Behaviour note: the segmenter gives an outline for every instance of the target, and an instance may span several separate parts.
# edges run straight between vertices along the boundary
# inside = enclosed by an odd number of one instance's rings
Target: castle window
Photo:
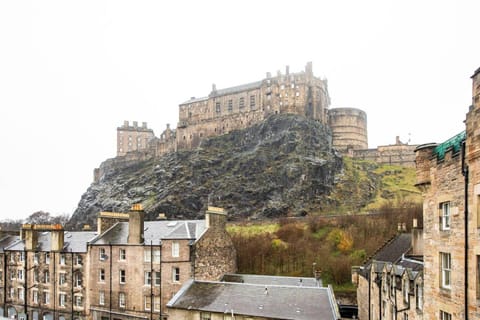
[[[250,97],[250,106],[253,110],[255,106],[255,97],[256,96],[252,95]]]
[[[291,85],[291,88],[295,88],[295,84],[293,82]]]
[[[228,112],[232,112],[233,110],[233,100],[229,99],[231,100],[228,100]]]
[[[441,252],[440,254],[441,270],[441,279],[440,284],[441,282],[441,287],[446,289],[450,289],[451,283],[451,254],[449,253],[445,253]]]
[[[297,91],[295,95],[297,96],[295,97],[299,97],[300,95],[301,94]]]
[[[285,88],[285,86],[283,83],[280,88],[282,90],[286,89]]]
[[[442,202],[444,203],[440,203],[439,207],[440,213],[440,220],[441,230],[449,230],[450,228],[450,222],[451,218],[450,209],[450,202]]]
[[[244,108],[245,104],[244,97],[241,97],[239,100],[239,108],[242,109]]]
[[[216,113],[220,113],[221,111],[221,106],[220,102],[216,102],[216,106],[215,104],[216,108]]]

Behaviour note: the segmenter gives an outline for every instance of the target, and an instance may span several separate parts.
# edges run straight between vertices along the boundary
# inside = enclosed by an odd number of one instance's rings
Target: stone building
[[[4,288],[5,295],[2,302],[3,314],[11,318],[24,319],[43,320],[57,319],[61,320],[72,319],[86,319],[87,311],[85,302],[86,294],[85,288],[86,278],[88,273],[85,266],[87,247],[87,242],[94,237],[95,233],[91,232],[67,232],[59,225],[23,225],[20,239],[3,247],[5,264],[3,270],[6,281]]]
[[[231,240],[225,229],[226,213],[220,208],[208,207],[205,220],[171,221],[144,221],[142,208],[135,205],[130,213],[128,222],[116,222],[106,230],[99,230],[101,234],[90,242],[88,256],[90,263],[88,286],[88,304],[91,318],[102,319],[162,319],[168,316],[166,304],[188,279],[209,280],[219,280],[224,273],[236,271],[236,253]],[[109,223],[99,223],[100,226],[108,227]],[[105,215],[99,219],[112,218]]]
[[[466,130],[440,144],[427,144],[418,146],[416,150],[417,186],[422,190],[424,197],[424,241],[425,245],[424,288],[425,299],[424,314],[426,319],[480,319],[480,251],[480,237],[478,231],[480,227],[480,125],[480,67],[472,77],[472,103],[466,116]]]
[[[124,121],[123,125],[117,128],[117,156],[123,156],[129,152],[146,150],[149,148],[150,142],[155,136],[153,130],[148,128],[146,122],[143,122],[141,126],[139,126],[137,121],[133,121],[132,125],[129,124],[129,121]]]
[[[353,267],[352,280],[357,288],[358,318],[374,320],[387,319],[423,319],[423,307],[425,298],[423,292],[423,266],[422,255],[423,245],[421,229],[414,228],[412,233],[400,233],[388,241],[369,258],[362,267]]]

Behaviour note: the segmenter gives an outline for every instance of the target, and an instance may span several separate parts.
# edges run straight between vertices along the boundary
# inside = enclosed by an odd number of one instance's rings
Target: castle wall
[[[394,145],[380,146],[376,149],[354,150],[350,150],[351,156],[357,159],[367,160],[376,162],[382,164],[397,165],[409,167],[415,167],[415,150],[417,147],[417,145],[409,145],[400,143]]]

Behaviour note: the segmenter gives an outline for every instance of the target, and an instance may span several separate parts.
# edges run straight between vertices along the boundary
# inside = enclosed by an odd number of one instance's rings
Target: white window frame
[[[119,251],[119,260],[122,261],[126,261],[126,249],[122,248],[120,248]]]
[[[153,262],[156,263],[160,263],[161,261],[161,253],[160,249],[153,249]]]
[[[66,294],[64,293],[59,293],[59,306],[61,307],[65,307],[66,301]]]
[[[100,291],[99,294],[99,305],[103,305],[101,306],[105,305],[105,293],[104,291]]]
[[[50,264],[50,254],[49,252],[45,252],[45,264]]]
[[[442,310],[440,310],[440,320],[452,320],[452,315],[449,313]]]
[[[158,312],[159,310],[160,312],[160,296],[154,296],[154,311]]]
[[[65,265],[66,263],[66,257],[64,253],[63,253],[61,254],[60,255],[60,265]]]
[[[17,290],[18,295],[18,299],[21,301],[24,301],[25,297],[24,287],[23,289],[23,287],[19,287]]]
[[[39,253],[37,252],[35,252],[33,258],[33,260],[34,264],[38,264],[39,262]]]
[[[76,257],[75,265],[76,264],[78,266],[83,265],[83,260],[81,255],[77,254]]]
[[[101,261],[105,261],[106,259],[106,253],[105,248],[101,247],[100,249],[99,247],[99,260]]]
[[[16,288],[12,287],[10,289],[10,298],[13,299],[14,299],[15,295],[15,289]]]
[[[48,283],[50,282],[50,277],[49,270],[45,270],[43,276],[44,276],[43,283],[47,284]]]
[[[75,273],[74,280],[75,284],[74,282],[75,287],[81,287],[83,282],[82,275],[81,273],[77,272],[78,273]]]
[[[126,271],[124,269],[120,269],[122,270],[119,270],[119,283],[121,284],[125,284],[126,282]]]
[[[100,270],[99,268],[99,282],[103,282],[101,283],[105,282],[105,269],[101,268]]]
[[[151,249],[149,248],[144,248],[144,262],[151,262]]]
[[[43,303],[45,304],[49,304],[50,302],[50,295],[48,291],[44,291],[43,294]]]
[[[176,241],[173,241],[172,244],[172,257],[177,258],[180,256],[180,243]]]
[[[38,290],[32,290],[32,297],[33,303],[38,304]]]
[[[452,280],[451,277],[451,254],[449,253],[441,252],[440,255],[441,280],[441,287],[446,289],[450,289]]]
[[[59,285],[64,285],[66,282],[66,273],[62,272],[60,272],[59,275]]]
[[[83,297],[80,295],[75,295],[74,298],[74,306],[77,307],[82,307],[83,305]]]
[[[144,310],[149,311],[151,310],[151,297],[147,295],[144,295]]]
[[[440,203],[441,225],[441,230],[450,230],[451,224],[451,203],[447,201],[448,202],[444,202]]]
[[[180,282],[180,268],[178,267],[172,267],[172,281],[175,282]]]
[[[126,308],[126,298],[125,294],[126,293],[120,292],[118,296],[119,306],[119,308]]]
[[[144,285],[149,286],[151,286],[152,282],[152,272],[150,271],[145,271],[144,274]]]
[[[17,276],[18,280],[23,281],[24,277],[24,274],[22,269],[18,269],[17,272]]]
[[[209,312],[200,312],[200,320],[211,320],[211,313]]]
[[[156,286],[160,286],[161,284],[161,272],[157,271],[155,271],[154,274],[154,285]]]

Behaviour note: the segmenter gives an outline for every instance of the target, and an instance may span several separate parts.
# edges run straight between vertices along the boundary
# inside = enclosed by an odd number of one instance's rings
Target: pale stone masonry
[[[424,319],[480,319],[480,238],[479,234],[480,222],[480,121],[480,69],[477,69],[472,78],[472,103],[466,116],[466,130],[438,145],[433,143],[420,146],[416,149],[417,185],[424,192],[424,260],[424,292],[425,296]]]
[[[222,208],[208,207],[205,220],[171,221],[144,221],[144,213],[140,205],[134,205],[128,214],[108,212],[99,213],[98,232],[88,231],[75,232],[65,231],[61,225],[23,225],[20,236],[5,236],[0,239],[0,285],[0,316],[21,319],[47,320],[120,319],[163,319],[169,316],[165,306],[188,279],[219,280],[224,274],[236,271],[236,251],[225,228],[227,215]]]
[[[225,229],[226,213],[223,209],[211,207],[206,211],[206,220],[168,221],[143,221],[143,212],[139,206],[132,208],[128,222],[118,222],[90,242],[88,256],[90,263],[88,286],[88,303],[91,319],[110,319],[110,315],[115,319],[163,319],[168,317],[167,303],[188,279],[211,280],[219,280],[225,272],[236,272],[236,252],[232,242]],[[103,217],[107,218],[108,214],[103,213]]]
[[[86,265],[87,241],[95,236],[95,232],[65,232],[60,225],[27,225],[22,226],[21,237],[3,248],[5,265],[3,271],[6,280],[4,290],[6,294],[0,303],[0,308],[2,315],[18,319],[43,319],[47,320],[54,319],[85,319],[87,314],[85,285],[88,273]]]

